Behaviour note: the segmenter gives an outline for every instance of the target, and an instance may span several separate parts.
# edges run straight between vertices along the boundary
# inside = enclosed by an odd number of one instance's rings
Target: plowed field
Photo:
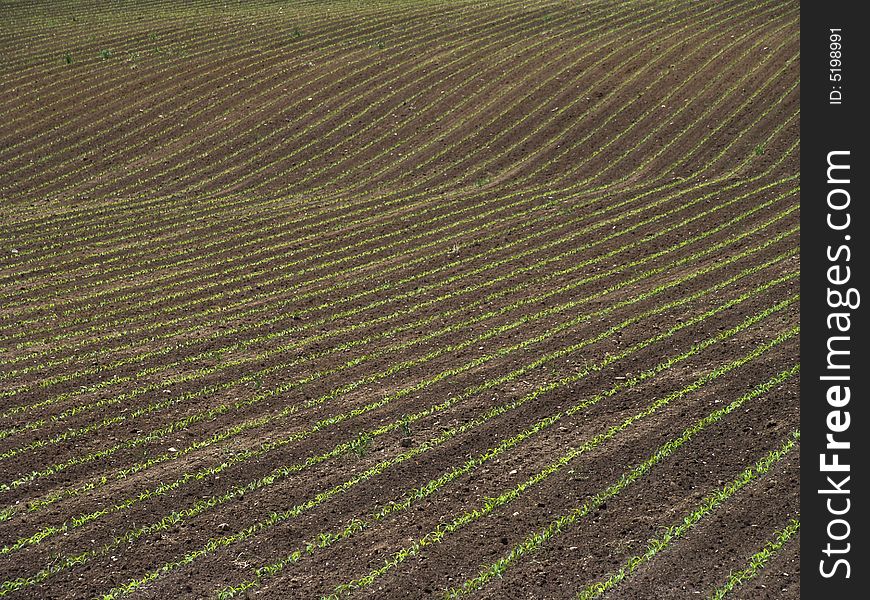
[[[799,598],[799,3],[795,1],[325,0],[272,1],[7,0],[0,3],[0,562],[0,596],[12,598],[460,598],[548,599]]]

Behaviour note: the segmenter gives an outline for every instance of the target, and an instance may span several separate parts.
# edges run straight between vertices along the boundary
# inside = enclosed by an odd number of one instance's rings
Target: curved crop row
[[[270,475],[260,480],[262,484],[253,486],[241,486],[219,498],[198,501],[188,510],[172,514],[157,521],[152,525],[145,525],[131,530],[100,548],[61,560],[42,570],[32,577],[9,581],[0,584],[0,593],[4,593],[40,582],[61,570],[86,561],[90,558],[104,553],[123,544],[131,542],[145,534],[149,534],[176,524],[185,519],[243,494],[248,490],[253,491],[264,485],[270,485],[280,478],[295,472],[299,468],[283,467],[276,470]],[[790,331],[767,343],[759,345],[742,359],[724,368],[726,372],[753,359],[769,349],[796,335],[799,329],[795,326]],[[732,301],[676,326],[670,331],[681,329],[735,303]],[[644,413],[625,421],[623,426],[611,432],[608,437],[612,437],[621,429],[629,426],[636,420],[643,417]],[[659,401],[646,410],[651,413],[672,400],[668,398]],[[304,465],[323,461],[315,456],[299,464]],[[666,339],[672,334],[667,332],[649,339]],[[345,450],[350,451],[353,447],[351,442]],[[732,404],[729,412],[737,407]],[[677,301],[677,306],[683,302]],[[564,350],[559,352],[564,355]]]
[[[373,527],[391,516],[407,509],[442,489],[447,484],[454,481],[558,423],[565,417],[573,415],[617,394],[633,388],[642,382],[666,371],[686,359],[742,330],[749,320],[693,346],[681,355],[672,357],[645,371],[565,410],[543,418],[514,436],[507,439],[422,486],[405,493],[400,500],[391,501],[381,509],[365,518],[355,516],[341,529],[321,532],[310,537],[311,541],[305,543],[304,547],[289,553],[280,560],[257,568],[253,570],[254,577],[237,585],[225,588],[216,595],[223,598],[234,597],[248,589],[259,587],[267,580],[280,574],[285,568],[334,544],[348,539],[360,532]],[[573,375],[531,392],[520,399],[492,409],[486,416],[512,410],[547,393],[577,381],[578,377]],[[213,550],[249,537],[250,528],[234,535],[221,538],[210,544]],[[677,394],[686,394],[700,386],[700,380],[681,389]],[[464,432],[478,425],[475,420],[461,427],[457,429]],[[706,378],[707,384],[721,376],[723,372]],[[753,316],[750,321],[757,322]]]
[[[11,553],[29,545],[38,543],[50,536],[68,532],[110,514],[123,511],[141,502],[152,499],[176,490],[183,484],[212,477],[241,462],[262,456],[267,448],[260,448],[253,452],[247,452],[237,455],[231,460],[211,468],[201,470],[170,483],[162,483],[154,489],[143,491],[134,496],[92,513],[77,516],[58,526],[46,527],[26,538],[21,538],[13,544],[0,548],[0,555]],[[738,325],[691,347],[689,351],[667,361],[644,375],[633,377],[630,383],[635,384],[673,365],[745,330],[790,305],[793,299],[778,304],[746,319]],[[593,372],[602,370],[606,366],[635,352],[637,348],[633,347],[627,351],[596,365],[592,365],[556,384],[545,385],[521,401],[511,403],[511,411],[531,399],[558,387],[576,382]],[[322,457],[308,459],[302,463],[308,467],[322,461]],[[611,394],[600,395],[596,401],[588,400],[582,403],[584,407],[588,407]],[[384,432],[365,434],[355,440],[367,440]],[[276,477],[274,474],[261,479],[270,485]],[[488,420],[496,414],[503,414],[505,409],[499,411],[486,413]],[[286,444],[280,443],[269,443],[269,450]],[[408,418],[402,422],[404,427],[417,420]],[[344,452],[353,447],[354,440],[346,447],[338,446]],[[623,390],[629,384],[619,384],[613,390]],[[472,425],[462,427],[463,432],[471,431]],[[333,457],[337,454],[334,449],[325,455]],[[570,415],[577,411],[570,410],[565,413]],[[241,495],[229,492],[230,497]],[[249,486],[244,486],[239,489],[246,490]],[[299,472],[298,467],[291,472]],[[483,422],[474,421],[478,425]]]
[[[199,441],[185,448],[169,454],[162,454],[146,461],[116,472],[113,479],[122,479],[158,464],[178,458],[188,453],[227,439],[248,428],[242,426],[232,428],[223,434]],[[31,500],[28,504],[28,510],[34,510],[51,503],[62,497],[74,495],[91,490],[100,485],[104,485],[111,479],[104,476],[97,482],[91,482],[79,488],[66,489],[61,495],[55,494],[37,502]],[[684,264],[689,264],[710,253],[706,251],[702,251],[663,266],[638,274],[624,285],[632,284],[649,276],[672,269]],[[769,238],[759,246],[750,248],[736,254],[716,267],[723,267],[732,262],[740,260],[776,243],[781,239],[785,239],[791,233],[787,233]],[[284,392],[289,386],[284,385],[274,391],[269,390],[250,400],[237,404],[236,407],[250,406],[252,402],[270,397],[275,393]],[[714,246],[712,252],[719,251],[737,242],[753,231],[746,234],[740,234]],[[758,265],[761,269],[795,254],[793,250]],[[4,521],[17,512],[14,505],[2,511]],[[205,413],[206,418],[221,414],[222,409],[218,407]],[[693,279],[701,273],[692,273],[673,284]],[[765,223],[764,227],[756,228],[759,232],[770,224]],[[612,286],[602,293],[614,291]],[[189,425],[192,421],[189,417],[184,423]],[[465,326],[469,323],[459,322],[458,326]],[[589,281],[597,279],[593,276]],[[644,263],[643,259],[637,263]]]
[[[556,519],[546,528],[530,536],[520,545],[514,547],[510,553],[484,571],[464,587],[468,589],[478,588],[494,577],[500,575],[518,559],[541,546],[635,482],[643,477],[658,464],[667,458],[696,435],[737,409],[747,402],[765,394],[799,371],[796,367],[780,373],[723,408],[714,411],[659,448],[647,460],[624,472],[614,484],[596,494],[571,512]],[[428,546],[442,541],[445,537],[482,518],[512,501],[527,490],[566,465],[573,459],[612,437],[640,416],[634,416],[576,448],[571,448],[558,460],[517,486],[486,502],[483,506],[460,514],[394,554],[380,567],[361,577],[339,585],[327,598],[334,600],[367,586],[409,558],[417,555]],[[116,589],[122,593],[132,589],[131,584]],[[115,597],[121,596],[115,592]]]
[[[666,228],[662,229],[651,236],[647,236],[645,241],[648,242],[658,237],[687,224],[698,220],[713,213],[729,203],[724,203],[716,206],[708,211],[695,215],[688,219]],[[772,204],[777,200],[784,197],[788,197],[788,192],[783,196],[778,197],[756,206],[735,218],[725,222],[718,227],[712,229],[710,233],[725,229],[741,221],[747,216]],[[45,445],[47,443],[56,443],[62,441],[66,441],[76,434],[76,430],[69,430],[59,436],[49,441],[45,440],[34,442],[30,445],[33,448]],[[531,316],[527,316],[520,320],[513,323],[509,328],[530,322],[546,314],[550,314],[554,309],[548,309]],[[443,350],[439,349],[433,353],[438,355],[448,351],[453,352],[466,345],[476,343],[490,336],[487,334],[483,338],[473,341],[464,342],[458,346],[448,346]],[[107,400],[101,400],[94,404],[91,408],[103,408],[110,404],[118,404],[123,399],[118,397]],[[103,424],[113,424],[117,423],[119,418],[125,421],[128,417],[120,416],[115,417],[107,417]],[[14,456],[19,454],[21,450],[10,450],[0,455],[4,459]],[[219,365],[210,368],[209,371],[213,372],[233,363],[231,361],[227,361]],[[73,411],[68,410],[58,416],[60,418],[81,412],[81,408]],[[94,431],[100,428],[100,423],[88,425],[87,431]],[[603,259],[607,259],[613,256],[617,252],[611,252],[597,258]],[[695,241],[699,238],[702,239],[708,235],[703,234],[688,239],[689,242]],[[272,352],[279,354],[287,351],[287,348],[279,347]],[[25,430],[34,429],[40,427],[40,421],[34,426],[25,426]],[[577,305],[578,301],[574,300],[564,305],[565,307]],[[183,375],[186,381],[193,378],[193,374],[187,373]],[[744,198],[738,195],[730,203],[734,203]],[[676,248],[682,248],[686,243],[677,243]],[[159,384],[166,386],[168,381],[164,379]],[[586,263],[579,263],[578,268],[586,267]],[[164,402],[163,405],[167,406],[172,404],[172,402]],[[636,243],[627,245],[629,248],[638,244]],[[41,423],[43,426],[47,421],[43,419]],[[144,391],[150,388],[145,386]],[[568,290],[573,286],[569,284]],[[601,295],[600,291],[596,296]],[[558,310],[564,310],[563,307]]]
[[[602,21],[603,23],[603,18]],[[585,46],[585,45],[584,44],[584,46]]]
[[[787,525],[774,533],[771,540],[767,542],[763,548],[751,556],[746,567],[735,573],[731,573],[726,582],[709,596],[709,600],[721,600],[745,582],[754,578],[770,559],[774,556],[799,532],[800,522],[799,517],[790,519]]]
[[[654,559],[657,554],[665,550],[673,542],[677,541],[703,519],[742,489],[764,475],[789,452],[797,446],[801,434],[796,430],[792,435],[780,448],[773,450],[740,473],[735,479],[706,496],[694,509],[679,522],[668,526],[662,535],[650,541],[642,554],[632,556],[616,571],[608,574],[600,581],[585,587],[578,593],[577,600],[591,600],[600,596],[618,585],[642,565]],[[452,597],[459,597],[462,593],[453,593]],[[468,589],[473,589],[475,585],[471,584]],[[467,589],[463,586],[461,592]]]

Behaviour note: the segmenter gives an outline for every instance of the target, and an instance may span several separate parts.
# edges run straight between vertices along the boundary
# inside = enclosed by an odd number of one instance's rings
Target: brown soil
[[[442,597],[599,493],[688,427],[798,363],[798,164],[797,3],[708,2],[572,3],[560,0],[414,3],[254,2],[139,3],[132,13],[70,0],[51,10],[43,3],[14,3],[4,9],[2,85],[0,167],[0,591],[14,598],[208,598],[301,550],[299,560],[271,570],[240,597],[319,598],[333,594],[383,599]],[[707,427],[606,503],[561,530],[473,592],[481,598],[568,598],[614,571],[709,494],[789,438],[800,425],[797,374]],[[693,598],[710,594],[799,512],[798,447],[603,596],[607,598]],[[800,598],[798,534],[734,598]],[[704,376],[712,378],[550,472],[559,458]],[[430,533],[518,486],[517,497],[433,540]],[[374,519],[381,509],[409,498],[408,507]],[[747,325],[746,320],[780,303],[782,307]],[[758,355],[735,368],[725,366],[757,350]],[[564,411],[591,398],[597,401],[570,415]]]

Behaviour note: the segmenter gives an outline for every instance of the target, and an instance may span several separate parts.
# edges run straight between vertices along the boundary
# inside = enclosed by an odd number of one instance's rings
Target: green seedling
[[[354,440],[350,445],[350,449],[358,458],[362,458],[366,456],[370,450],[372,442],[372,437],[367,434],[363,434]]]

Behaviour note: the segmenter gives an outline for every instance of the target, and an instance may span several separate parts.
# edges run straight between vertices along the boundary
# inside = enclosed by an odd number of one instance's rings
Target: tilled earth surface
[[[0,6],[2,28],[0,173],[0,595],[16,598],[595,598],[799,598],[799,5],[791,2],[442,1],[304,2],[39,2]]]

